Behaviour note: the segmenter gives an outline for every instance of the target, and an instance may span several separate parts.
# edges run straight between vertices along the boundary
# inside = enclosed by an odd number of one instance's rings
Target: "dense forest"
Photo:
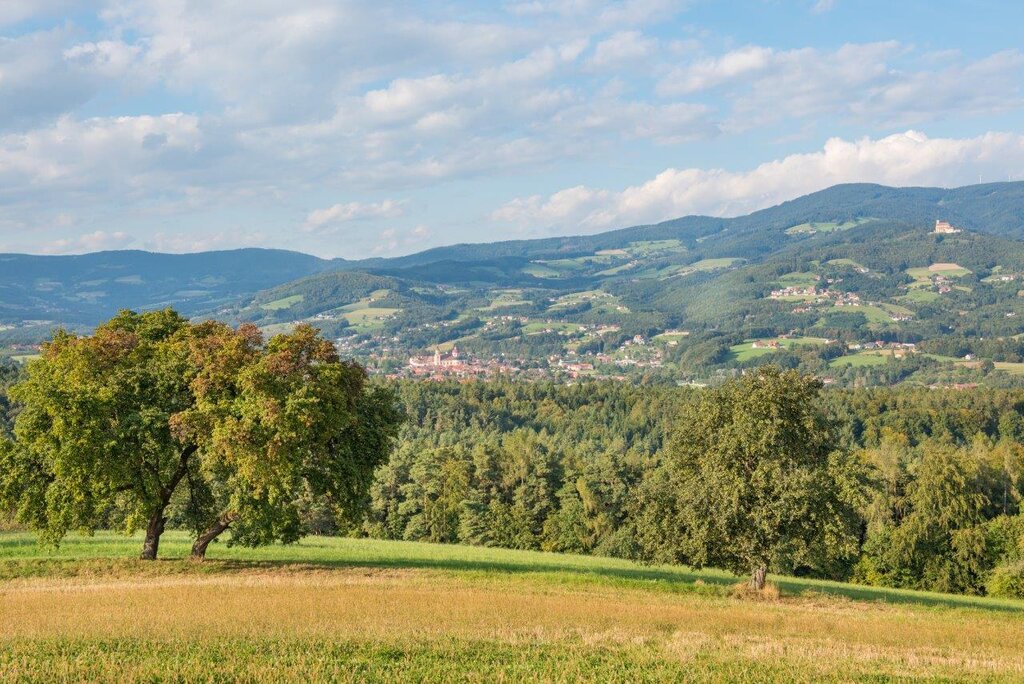
[[[385,538],[609,555],[658,562],[688,562],[663,528],[667,521],[650,498],[671,457],[667,447],[690,408],[708,389],[607,382],[568,384],[495,381],[491,382],[391,382],[405,419],[396,448],[374,476],[362,521],[338,523],[314,498],[302,503],[306,531],[324,534],[343,533]],[[1024,496],[1024,399],[1018,391],[985,388],[965,391],[904,388],[823,390],[815,404],[837,427],[841,449],[855,457],[860,488],[850,523],[856,530],[856,549],[793,564],[780,556],[770,570],[871,584],[953,592],[1024,596],[1024,518],[1019,507]],[[0,388],[0,431],[8,435],[14,410]],[[8,387],[18,374],[17,365],[0,364],[0,387]]]
[[[644,526],[654,524],[644,510],[645,482],[664,466],[666,441],[685,405],[705,390],[606,383],[567,385],[498,383],[403,383],[399,392],[408,418],[397,450],[375,476],[368,515],[358,532],[376,537],[602,554],[652,560],[687,560],[660,545]],[[775,566],[774,571],[821,576],[871,584],[955,592],[1020,595],[1024,557],[1024,522],[1019,507],[1024,491],[1024,396],[1007,390],[961,391],[886,388],[823,392],[820,407],[840,424],[845,446],[858,456],[865,489],[855,522],[859,530],[859,552],[840,558],[823,558],[817,565]]]

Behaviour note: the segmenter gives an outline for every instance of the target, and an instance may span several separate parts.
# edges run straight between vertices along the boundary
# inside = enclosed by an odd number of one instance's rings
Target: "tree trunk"
[[[203,561],[209,544],[221,534],[229,528],[234,519],[234,516],[227,514],[220,518],[204,532],[198,536],[192,548],[191,555],[191,560],[196,561]]]
[[[163,515],[165,509],[161,508],[152,515],[147,527],[146,534],[140,558],[142,560],[156,560],[158,552],[160,537],[164,531],[167,519]]]
[[[167,485],[160,488],[159,495],[159,502],[148,523],[142,552],[140,556],[140,560],[156,560],[158,552],[160,537],[164,531],[167,520],[164,514],[178,485],[187,473],[188,464],[191,457],[198,450],[194,444],[183,449],[179,456],[178,465]]]
[[[763,590],[765,586],[767,569],[765,566],[759,566],[753,571],[750,583],[750,587],[754,590],[759,591]]]

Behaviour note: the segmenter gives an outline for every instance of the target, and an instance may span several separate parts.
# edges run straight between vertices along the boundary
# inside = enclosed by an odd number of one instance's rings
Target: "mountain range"
[[[522,359],[524,363],[590,354],[614,361],[628,338],[662,340],[656,368],[670,365],[685,376],[756,361],[766,353],[797,358],[810,355],[834,368],[835,341],[863,357],[849,368],[869,367],[861,345],[887,343],[934,348],[935,359],[954,358],[937,352],[944,340],[974,340],[974,348],[1018,337],[1024,316],[1017,278],[1024,273],[1024,182],[976,185],[959,188],[895,188],[866,184],[840,185],[737,218],[694,216],[591,235],[446,246],[392,259],[328,260],[288,251],[252,249],[179,255],[126,251],[70,256],[0,255],[0,342],[27,342],[44,338],[56,324],[84,331],[122,308],[145,309],[172,306],[191,316],[254,322],[273,332],[307,320],[345,341],[350,352],[370,358],[392,358],[391,367],[413,352],[457,345],[480,357]],[[959,232],[935,233],[937,219],[950,223]],[[1017,362],[1005,348],[993,360],[1001,364]]]

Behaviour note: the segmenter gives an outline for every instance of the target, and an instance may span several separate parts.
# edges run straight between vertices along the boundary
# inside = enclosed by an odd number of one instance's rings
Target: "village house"
[[[413,356],[409,358],[408,364],[410,368],[417,369],[435,370],[445,368],[456,368],[465,365],[464,361],[460,359],[459,352],[457,347],[453,347],[450,353],[444,354],[437,348],[432,356]]]
[[[791,287],[793,286],[771,291],[770,298],[776,299],[784,297],[795,296],[807,296],[814,297],[819,294],[817,288],[813,286],[805,287]]]

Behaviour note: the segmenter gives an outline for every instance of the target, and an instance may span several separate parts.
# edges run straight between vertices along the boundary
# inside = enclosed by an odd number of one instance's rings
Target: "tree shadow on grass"
[[[695,571],[684,566],[668,569],[649,567],[589,567],[539,562],[506,562],[487,559],[400,557],[373,559],[283,559],[252,561],[238,560],[217,560],[228,569],[241,570],[257,568],[274,569],[298,568],[327,569],[413,569],[515,576],[546,575],[561,576],[570,583],[577,581],[680,593],[698,593],[724,595],[738,582],[746,581],[739,577]],[[846,584],[842,585],[788,577],[771,576],[768,580],[779,586],[785,596],[824,595],[858,601],[946,608],[965,608],[1024,614],[1024,605],[964,595],[947,595]]]
[[[324,548],[312,557],[298,550],[292,555],[285,546],[281,557],[272,559],[219,558],[215,550],[207,563],[194,563],[178,558],[166,558],[156,563],[115,556],[84,558],[37,557],[0,559],[0,581],[27,577],[89,577],[144,576],[185,573],[204,574],[258,570],[396,569],[416,569],[478,574],[483,576],[540,577],[566,585],[590,583],[612,587],[645,589],[675,593],[726,595],[731,587],[744,579],[714,571],[696,571],[686,567],[647,567],[640,565],[612,567],[593,564],[593,559],[582,556],[580,564],[545,562],[543,556],[520,560],[460,557],[454,553],[428,557],[396,553],[392,550],[375,557],[330,557],[330,548]],[[770,580],[782,590],[784,596],[823,595],[859,601],[947,608],[965,608],[1024,614],[1024,603],[957,595],[948,595],[827,582],[790,577],[771,576]]]

